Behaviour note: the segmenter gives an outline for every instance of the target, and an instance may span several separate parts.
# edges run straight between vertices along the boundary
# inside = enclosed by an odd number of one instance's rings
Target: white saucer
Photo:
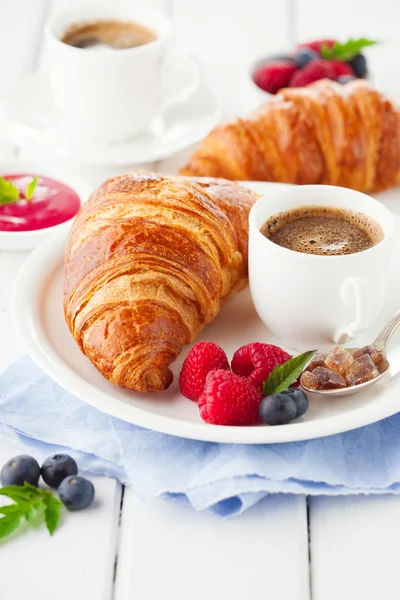
[[[58,115],[50,93],[47,74],[43,72],[36,72],[25,78],[9,102],[4,114],[1,125],[8,137],[19,146],[32,150],[36,154],[63,157],[73,161],[100,165],[105,164],[110,165],[141,164],[162,159],[191,145],[205,137],[220,120],[220,105],[211,90],[203,85],[185,102],[170,108],[167,113],[164,125],[164,132],[160,135],[144,134],[124,143],[102,144],[86,142],[67,131]]]
[[[14,323],[30,356],[57,383],[89,404],[122,420],[151,429],[182,437],[216,442],[237,443],[279,443],[320,437],[353,429],[382,419],[400,411],[399,389],[392,386],[393,380],[388,379],[358,394],[339,398],[311,396],[309,409],[302,419],[284,426],[223,427],[207,424],[201,420],[197,405],[180,394],[177,378],[182,362],[190,347],[186,347],[173,367],[174,382],[167,391],[157,394],[142,394],[119,388],[106,381],[78,348],[65,323],[62,306],[63,286],[63,253],[66,236],[45,243],[31,254],[19,274],[12,302]],[[221,345],[230,359],[237,347],[254,341],[278,343],[259,319],[254,309],[248,289],[238,295],[225,306],[216,320],[205,328],[197,340],[211,340]],[[388,302],[379,320],[359,341],[360,345],[373,340],[380,329],[400,306],[400,271],[394,267]],[[395,373],[400,370],[400,346],[396,348],[396,338],[394,338],[389,351],[389,358]],[[249,187],[262,194],[268,193],[277,184],[249,183]],[[384,195],[385,204],[395,203],[400,191],[394,190]],[[400,238],[396,248],[396,257],[400,252]]]

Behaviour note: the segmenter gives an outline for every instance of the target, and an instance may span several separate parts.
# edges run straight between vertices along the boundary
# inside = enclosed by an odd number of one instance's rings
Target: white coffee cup
[[[185,101],[201,84],[201,74],[198,64],[188,55],[171,55],[172,24],[165,16],[127,4],[113,3],[109,5],[91,6],[62,14],[49,23],[45,29],[50,87],[56,105],[67,129],[76,137],[99,142],[117,142],[126,140],[148,129],[155,118],[161,117],[166,107],[174,103]],[[107,19],[130,21],[145,26],[156,34],[156,40],[137,47],[116,50],[112,48],[82,49],[63,43],[61,39],[71,25]]]
[[[377,317],[385,302],[389,280],[389,267],[392,248],[394,222],[392,214],[378,201],[360,192],[334,186],[308,185],[283,188],[258,200],[251,210],[249,218],[249,278],[251,295],[256,309],[261,319],[267,326],[287,347],[299,350],[312,349],[324,349],[332,347],[332,343],[341,344],[362,334]],[[271,217],[279,213],[300,207],[313,205],[352,210],[363,213],[380,224],[384,232],[384,239],[368,249],[354,254],[331,256],[305,254],[282,247],[269,240],[260,231],[261,226]]]

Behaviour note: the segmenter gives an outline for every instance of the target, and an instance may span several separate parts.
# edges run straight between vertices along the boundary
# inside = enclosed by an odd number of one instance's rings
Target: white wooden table
[[[45,530],[33,530],[0,548],[0,599],[21,600],[27,597],[43,600],[151,600],[162,597],[177,600],[262,600],[377,600],[392,600],[400,598],[400,579],[398,575],[398,551],[400,544],[400,497],[311,498],[278,495],[270,497],[239,519],[226,521],[161,501],[142,503],[134,494],[111,479],[96,478],[98,504],[91,510],[69,516],[51,540]],[[247,79],[248,64],[255,58],[289,45],[295,39],[355,35],[367,35],[385,40],[388,44],[371,52],[376,81],[385,81],[385,88],[400,95],[400,83],[395,80],[398,18],[400,11],[398,0],[339,0],[329,3],[312,0],[142,0],[174,17],[180,40],[204,62],[207,79],[221,98],[226,116],[250,109],[254,100]],[[2,82],[9,88],[28,72],[38,67],[42,58],[42,25],[47,16],[65,8],[83,4],[82,0],[0,0],[0,42]],[[10,294],[14,278],[25,257],[21,254],[0,253],[0,369],[4,368],[24,351],[15,337],[9,315]],[[0,438],[0,464],[25,449]],[[147,168],[174,172],[187,156],[187,152]],[[111,170],[82,168],[82,173],[93,186],[111,174]],[[1,142],[0,159],[17,153],[10,145]]]

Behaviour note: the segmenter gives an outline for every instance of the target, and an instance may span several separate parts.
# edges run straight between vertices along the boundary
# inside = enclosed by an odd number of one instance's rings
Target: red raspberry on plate
[[[335,75],[335,79],[336,79],[342,76],[350,76],[355,77],[354,71],[351,67],[347,62],[331,60],[330,62],[331,68],[333,71]]]
[[[205,383],[203,392],[198,401],[201,418],[209,424],[224,425],[250,425],[259,422],[259,405],[263,397],[262,393],[246,379],[225,370],[220,369],[208,373]]]
[[[320,59],[311,62],[302,69],[295,72],[292,77],[289,84],[290,87],[303,87],[315,81],[326,78],[333,80],[337,79],[333,68],[330,61]]]
[[[317,40],[309,42],[305,42],[298,45],[298,48],[303,48],[305,47],[310,48],[319,54],[321,54],[321,50],[323,46],[327,46],[329,48],[333,47],[335,45],[336,41],[337,40],[329,39],[324,39],[320,40]]]
[[[254,73],[253,78],[254,82],[263,90],[272,94],[276,93],[282,88],[287,86],[293,74],[296,70],[296,66],[290,61],[272,61],[262,66]]]
[[[192,400],[197,401],[203,390],[207,374],[212,370],[217,369],[224,369],[229,370],[229,363],[226,355],[223,349],[213,342],[199,342],[191,349],[183,363],[179,378],[179,384],[182,394]]]
[[[284,363],[292,357],[286,352],[280,348],[274,345],[255,342],[244,346],[238,349],[233,356],[231,363],[231,368],[234,373],[238,375],[246,378],[262,392],[263,382],[268,379],[269,375],[276,366]]]

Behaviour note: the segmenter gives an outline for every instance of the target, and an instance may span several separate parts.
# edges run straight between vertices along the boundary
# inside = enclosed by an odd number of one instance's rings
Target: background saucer
[[[81,139],[74,133],[67,129],[58,115],[51,96],[46,72],[36,72],[26,77],[10,100],[2,116],[1,127],[9,138],[17,145],[28,149],[37,156],[63,157],[75,162],[102,165],[116,165],[141,164],[162,159],[195,143],[207,135],[220,119],[220,106],[216,98],[209,88],[203,85],[186,101],[169,108],[164,121],[164,130],[161,135],[143,134],[127,142],[107,144],[91,143]]]

